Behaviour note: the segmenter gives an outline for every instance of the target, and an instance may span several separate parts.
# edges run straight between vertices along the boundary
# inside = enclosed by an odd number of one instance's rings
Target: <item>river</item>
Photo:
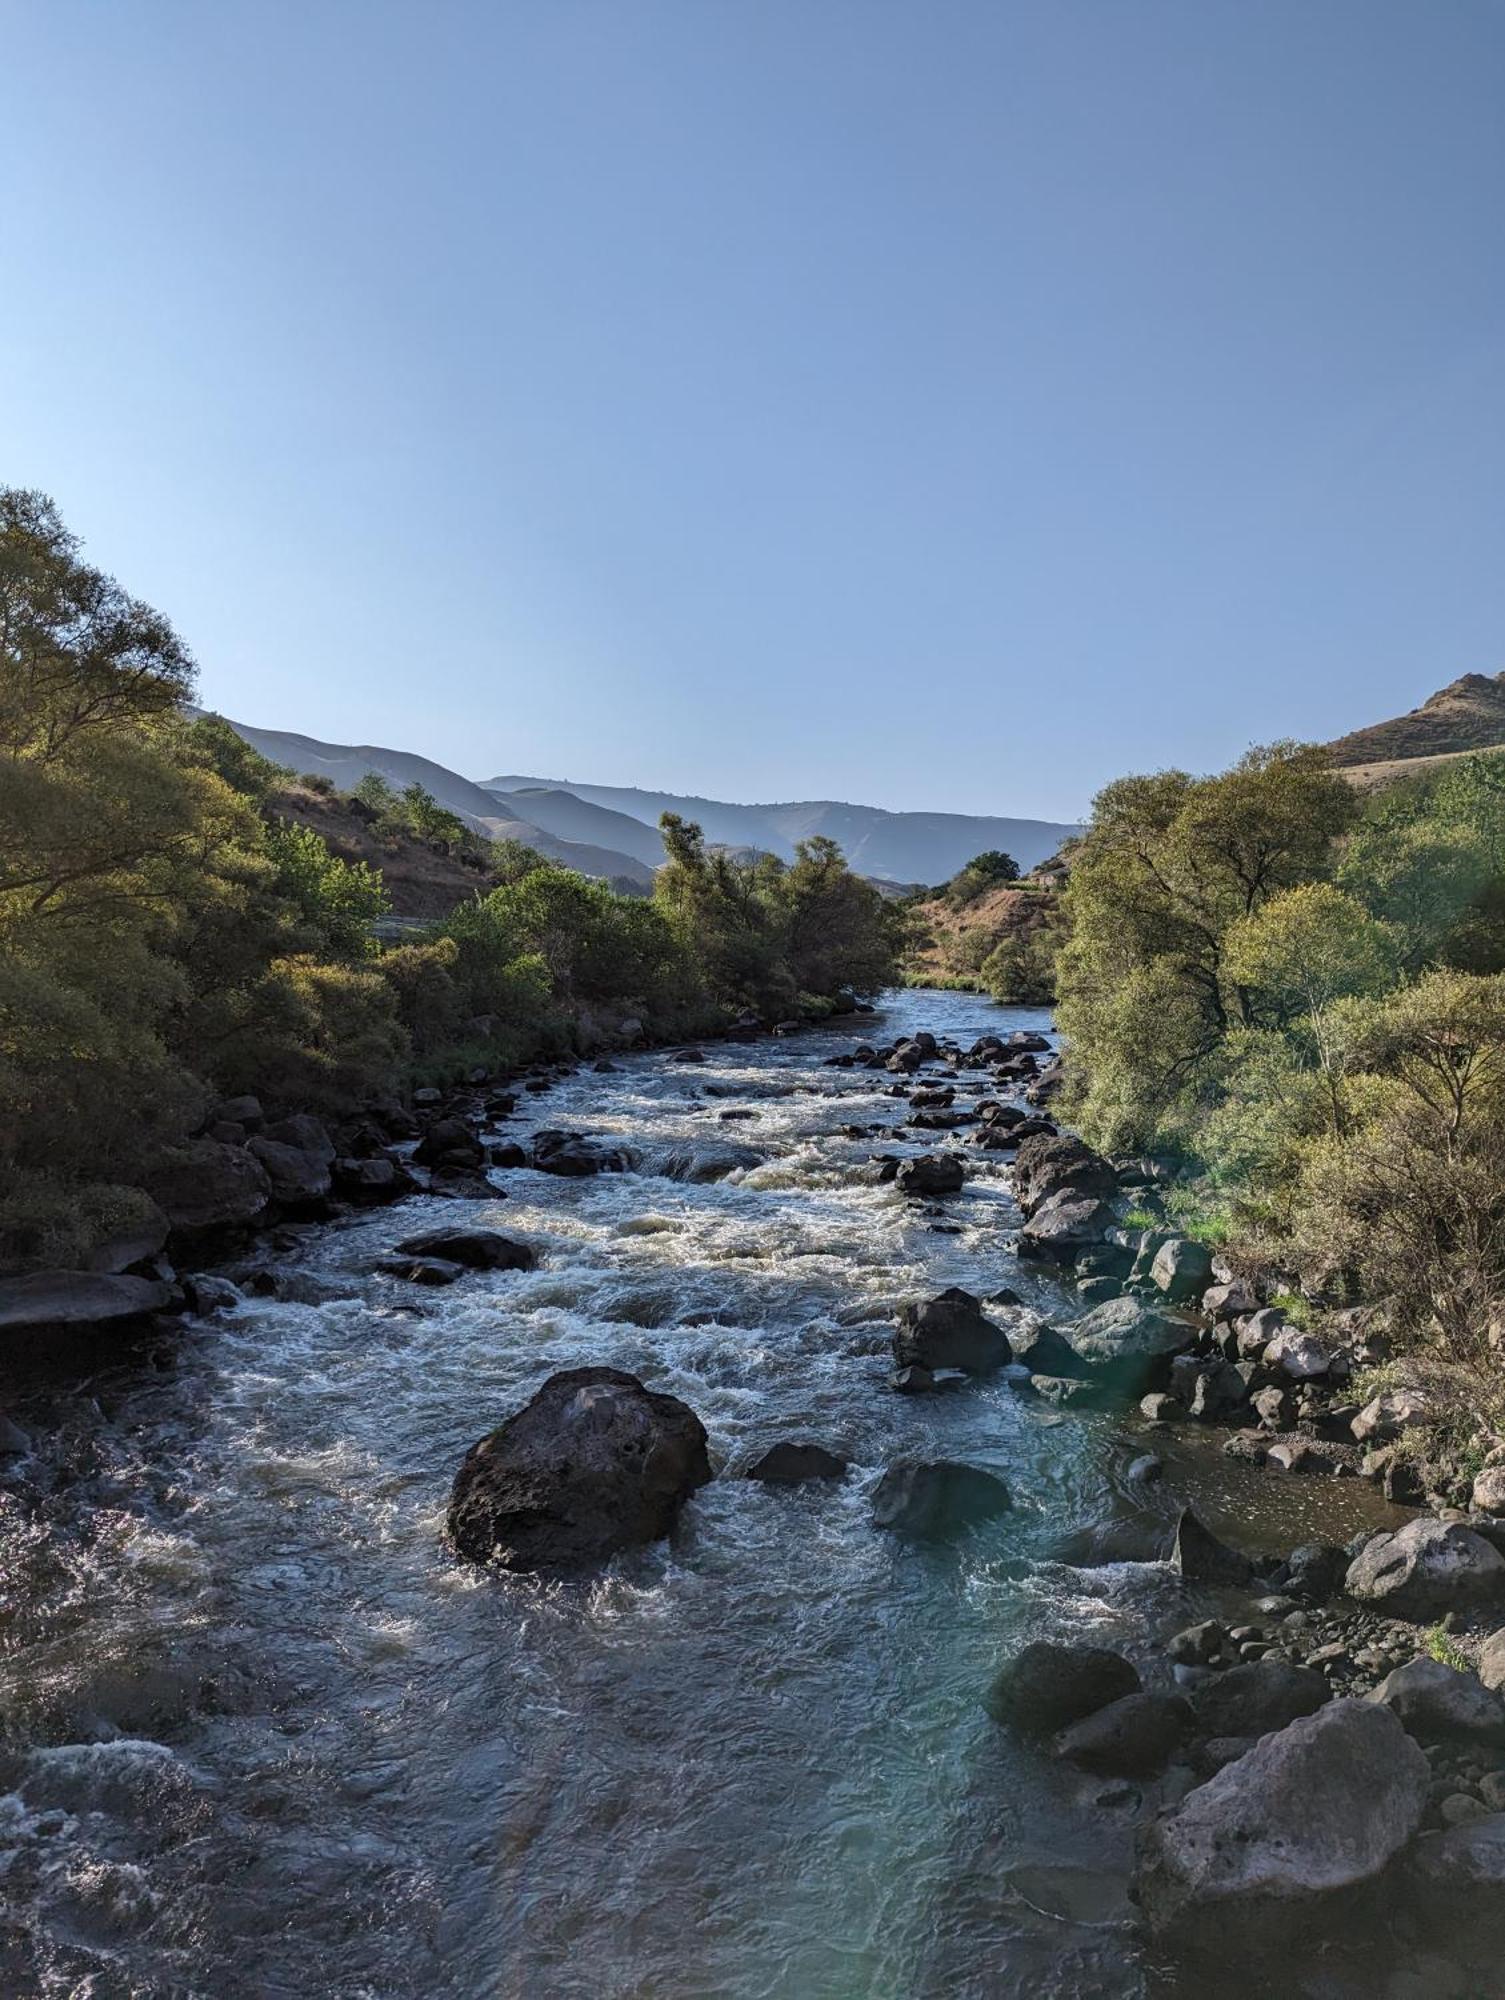
[[[901,1119],[886,1076],[825,1066],[859,1037],[923,1028],[960,1042],[1049,1020],[962,994],[891,994],[882,1018],[749,1045],[714,1046],[700,1067],[642,1055],[526,1099],[504,1136],[549,1124],[626,1137],[645,1151],[644,1171],[577,1181],[505,1171],[497,1203],[414,1201],[300,1232],[255,1260],[276,1268],[280,1291],[95,1363],[86,1379],[31,1376],[10,1407],[38,1443],[3,1495],[0,1991],[91,2000],[523,2000],[929,2000],[930,1995],[1135,1996],[1150,1990],[1126,1928],[1131,1809],[995,1729],[978,1702],[1000,1660],[1029,1636],[1082,1635],[1138,1654],[1197,1609],[1160,1564],[1081,1569],[1039,1559],[1064,1536],[1124,1507],[1124,1465],[1144,1440],[1106,1417],[1056,1413],[1000,1384],[911,1398],[886,1388],[894,1307],[953,1283],[1075,1314],[1066,1293],[1006,1249],[1017,1215],[999,1156],[968,1149],[969,1185],[937,1215],[858,1173],[873,1151],[925,1145],[843,1137],[843,1125]],[[485,1574],[454,1560],[440,1534],[449,1487],[464,1451],[558,1369],[594,1362],[631,1370],[698,1411],[723,1474],[693,1498],[672,1541],[567,1584]],[[1274,1546],[1358,1526],[1371,1491],[1251,1473],[1187,1449],[1156,1504],[1169,1512],[1190,1483],[1206,1516]],[[870,1526],[870,1490],[887,1461],[914,1452],[967,1458],[1005,1473],[1016,1509],[950,1549],[913,1546]],[[427,1291],[374,1275],[376,1260],[404,1233],[450,1221],[485,1222],[537,1245],[541,1266]],[[734,1474],[781,1437],[811,1438],[851,1459],[847,1481],[778,1491]],[[650,1171],[690,1138],[752,1144],[763,1164],[705,1186]]]

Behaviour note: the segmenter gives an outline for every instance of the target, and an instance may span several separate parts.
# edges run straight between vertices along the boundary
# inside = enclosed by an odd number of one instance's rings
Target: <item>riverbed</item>
[[[826,1065],[856,1041],[923,1027],[968,1046],[980,1033],[1049,1028],[1048,1016],[953,993],[890,994],[881,1016],[779,1039],[711,1046],[702,1065],[643,1054],[527,1097],[497,1138],[557,1125],[632,1142],[643,1170],[580,1180],[498,1171],[496,1202],[413,1201],[303,1231],[254,1255],[279,1288],[66,1377],[35,1372],[9,1406],[34,1443],[3,1499],[0,1991],[66,1996],[204,1996],[204,2000],[843,2000],[1027,1994],[1121,2000],[1152,1991],[1127,1929],[1131,1806],[1000,1733],[978,1703],[999,1662],[1028,1637],[1072,1635],[1146,1656],[1196,1609],[1163,1564],[1074,1567],[1045,1559],[1064,1537],[1147,1503],[1168,1517],[1184,1495],[1249,1548],[1352,1533],[1376,1507],[1369,1487],[1273,1478],[1181,1445],[1149,1503],[1123,1476],[1144,1440],[1129,1420],[1055,1411],[999,1382],[918,1398],[887,1388],[894,1309],[953,1283],[1075,1318],[1075,1297],[1008,1248],[1018,1217],[1000,1156],[968,1148],[965,1192],[932,1208],[870,1181],[873,1153],[935,1150],[938,1135],[852,1139],[841,1128],[902,1120],[887,1075]],[[455,1560],[441,1537],[448,1489],[463,1452],[559,1369],[595,1363],[624,1368],[684,1399],[706,1423],[719,1476],[691,1500],[671,1541],[564,1584],[482,1572]],[[949,1548],[911,1545],[870,1525],[870,1491],[887,1462],[911,1454],[965,1458],[1006,1476],[1015,1509]],[[437,1293],[375,1274],[376,1261],[405,1233],[450,1222],[485,1223],[537,1247],[536,1272],[476,1273]],[[822,1443],[851,1461],[847,1480],[779,1491],[737,1473],[782,1437]],[[752,1146],[760,1162],[700,1186],[653,1171],[691,1140]]]

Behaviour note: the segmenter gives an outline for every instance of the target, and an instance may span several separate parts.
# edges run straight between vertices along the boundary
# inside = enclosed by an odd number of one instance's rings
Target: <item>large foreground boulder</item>
[[[0,1333],[21,1329],[84,1326],[136,1318],[168,1307],[174,1296],[168,1284],[137,1277],[84,1271],[46,1271],[0,1280]]]
[[[1381,1606],[1389,1615],[1424,1620],[1505,1600],[1505,1559],[1485,1538],[1466,1526],[1423,1517],[1411,1520],[1398,1530],[1371,1536],[1348,1568],[1345,1586],[1350,1596]]]
[[[931,1370],[956,1369],[975,1374],[988,1374],[1011,1362],[1012,1346],[1005,1332],[985,1316],[975,1295],[953,1286],[926,1303],[907,1304],[901,1311],[893,1346],[897,1367],[921,1366]]]
[[[1417,1833],[1425,1809],[1430,1775],[1428,1761],[1387,1708],[1359,1700],[1340,1700],[1267,1736],[1156,1821],[1142,1837],[1134,1892],[1150,1930],[1224,1943],[1244,1920],[1279,1923],[1320,1914],[1327,1898],[1373,1880]]]
[[[1110,1649],[1083,1644],[1036,1641],[1025,1646],[999,1670],[983,1702],[994,1720],[1027,1736],[1049,1736],[1140,1690],[1140,1677],[1129,1659]]]
[[[942,1539],[1010,1510],[1013,1501],[1003,1480],[987,1470],[957,1461],[898,1460],[885,1471],[873,1495],[873,1524],[922,1539]]]
[[[676,1397],[648,1390],[634,1375],[600,1367],[569,1370],[551,1377],[524,1408],[470,1449],[457,1475],[448,1512],[449,1537],[460,1554],[515,1570],[573,1568],[600,1563],[620,1549],[666,1536],[685,1497],[712,1478],[704,1429],[693,1411]]]

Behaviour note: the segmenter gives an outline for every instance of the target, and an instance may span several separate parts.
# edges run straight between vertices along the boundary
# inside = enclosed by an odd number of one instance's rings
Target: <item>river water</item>
[[[967,995],[891,994],[883,1017],[778,1041],[714,1048],[702,1067],[645,1055],[525,1099],[506,1136],[553,1124],[626,1137],[645,1151],[643,1172],[573,1181],[507,1171],[497,1203],[416,1201],[305,1232],[294,1249],[266,1253],[282,1290],[68,1376],[22,1383],[11,1412],[36,1441],[2,1501],[0,1629],[0,1991],[94,2000],[197,1995],[207,2000],[554,2000],[915,2000],[934,1995],[1134,1996],[1153,1990],[1126,1928],[1131,1808],[1003,1736],[978,1705],[998,1662],[1029,1637],[1071,1634],[1149,1656],[1154,1637],[1199,1613],[1160,1564],[1075,1568],[1042,1559],[1062,1537],[1123,1510],[1125,1464],[1145,1442],[1109,1418],[1055,1413],[1000,1384],[911,1399],[886,1389],[894,1307],[953,1283],[1075,1314],[1066,1294],[1006,1247],[1018,1218],[1000,1158],[970,1149],[966,1192],[932,1212],[859,1175],[874,1150],[925,1151],[922,1140],[847,1139],[840,1127],[904,1117],[883,1076],[825,1066],[858,1038],[922,1028],[961,1041],[1049,1021]],[[440,1535],[450,1482],[464,1451],[558,1369],[593,1363],[623,1367],[688,1401],[706,1423],[720,1476],[689,1502],[673,1540],[567,1584],[481,1573],[452,1559]],[[1353,1530],[1373,1504],[1366,1488],[1274,1479],[1183,1448],[1155,1502],[1168,1514],[1188,1489],[1207,1518],[1274,1546]],[[870,1526],[870,1490],[888,1460],[911,1453],[962,1457],[1006,1474],[1016,1509],[951,1548],[915,1547]],[[486,1222],[537,1245],[538,1271],[471,1275],[437,1293],[373,1275],[377,1258],[415,1228]],[[777,1490],[734,1475],[784,1437],[821,1441],[852,1461],[847,1482]],[[688,1185],[651,1170],[690,1138],[752,1145],[763,1162],[712,1185]]]

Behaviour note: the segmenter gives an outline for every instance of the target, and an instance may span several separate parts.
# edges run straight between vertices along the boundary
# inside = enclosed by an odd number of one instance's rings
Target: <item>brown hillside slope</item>
[[[1492,677],[1469,673],[1438,691],[1409,714],[1351,732],[1328,746],[1333,763],[1342,767],[1373,767],[1426,757],[1462,753],[1505,745],[1505,672]]]
[[[912,985],[953,985],[981,990],[983,964],[1008,932],[1030,929],[1046,921],[1056,907],[1054,892],[1032,884],[998,886],[958,909],[942,894],[911,905],[903,967],[906,982]]]
[[[274,816],[306,825],[318,832],[335,855],[348,863],[364,862],[383,874],[392,903],[392,916],[411,921],[434,921],[447,915],[460,901],[494,887],[498,878],[487,870],[478,853],[447,854],[408,835],[382,836],[340,795],[327,796],[296,783],[274,792],[267,805]]]

